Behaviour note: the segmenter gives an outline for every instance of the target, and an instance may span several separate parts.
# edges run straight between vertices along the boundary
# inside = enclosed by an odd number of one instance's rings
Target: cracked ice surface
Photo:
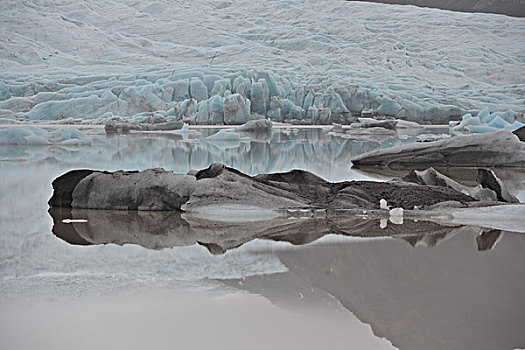
[[[0,6],[0,118],[26,117],[32,120],[58,120],[100,122],[116,116],[136,122],[182,119],[199,124],[238,124],[265,116],[277,121],[296,120],[309,124],[348,123],[363,111],[420,121],[440,123],[486,108],[493,112],[515,111],[519,120],[525,108],[525,79],[522,73],[525,60],[524,19],[487,14],[469,14],[402,6],[336,1],[176,1],[137,2],[131,0],[78,2],[70,0],[58,2],[34,0],[25,2],[3,1]]]

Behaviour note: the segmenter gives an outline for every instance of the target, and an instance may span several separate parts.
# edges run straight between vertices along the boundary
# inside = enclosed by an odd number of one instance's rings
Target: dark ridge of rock
[[[53,190],[53,194],[48,203],[51,207],[57,207],[70,208],[72,200],[72,194],[74,190],[77,185],[81,180],[95,172],[94,170],[74,170],[55,179],[52,183]]]
[[[525,168],[525,143],[521,142],[516,135],[508,131],[499,131],[494,133],[462,135],[443,140],[432,142],[410,144],[369,152],[352,159],[353,166],[358,168],[362,166],[379,166],[394,169],[408,169],[428,167],[496,167]]]
[[[486,169],[478,169],[478,175],[475,181],[479,184],[484,188],[488,188],[496,193],[497,199],[499,201],[511,203],[519,203],[518,199],[510,194],[501,180],[497,178],[497,177],[493,171]]]
[[[309,172],[298,170],[293,170],[283,173],[263,174],[255,176],[254,180],[280,190],[296,194],[304,199],[309,203],[322,203],[326,202],[328,197],[333,193],[336,186]]]
[[[181,205],[185,203],[189,197],[188,191],[191,187],[184,175],[176,175],[161,169],[149,169],[141,172],[135,171],[95,172],[81,180],[74,189],[72,194],[73,200],[71,204],[72,208],[101,209],[142,210],[181,210]]]
[[[53,207],[67,207],[89,209],[135,210],[154,211],[158,210],[198,212],[212,208],[227,209],[252,209],[256,211],[276,211],[301,208],[318,209],[379,209],[379,201],[384,198],[391,207],[400,207],[411,210],[415,205],[421,208],[443,202],[457,202],[465,204],[476,200],[451,188],[416,184],[397,181],[387,182],[355,181],[331,183],[305,171],[295,170],[285,173],[261,175],[252,177],[220,164],[214,164],[194,175],[182,175],[160,169],[151,169],[139,172],[118,171],[113,173],[92,171],[79,173],[75,171],[64,174],[54,181],[54,193],[49,205]]]
[[[470,187],[463,185],[445,176],[432,168],[422,171],[412,170],[409,174],[402,178],[405,181],[415,183],[422,185],[430,185],[442,187],[451,188],[459,192],[467,194],[481,201],[497,201],[511,203],[519,203],[518,199],[510,194],[503,183],[495,174],[492,170],[480,168],[476,177],[476,183],[481,186]]]
[[[210,253],[214,255],[220,255],[225,253],[226,251],[226,249],[217,244],[212,243],[208,243],[200,242],[197,241],[197,245],[198,244],[207,248]]]
[[[366,199],[376,204],[376,208],[379,208],[379,201],[383,199],[387,200],[388,205],[392,207],[398,207],[406,209],[411,209],[415,206],[422,208],[433,205],[437,203],[452,201],[456,201],[462,203],[466,203],[476,201],[472,197],[457,191],[451,188],[425,185],[421,185],[399,182],[382,182],[382,183],[367,181],[356,181],[351,185],[340,192],[345,193],[358,189],[360,193],[366,194]]]
[[[525,126],[522,127],[518,129],[513,131],[513,134],[517,136],[518,137],[520,141],[525,142]]]
[[[194,175],[197,180],[199,180],[207,178],[214,178],[222,174],[224,170],[226,170],[233,173],[237,175],[248,177],[250,176],[248,176],[235,169],[227,167],[223,164],[215,163],[211,165],[208,168],[197,171]],[[192,173],[190,172],[187,174],[189,175]]]
[[[363,1],[378,3],[401,5],[412,5],[420,7],[435,8],[445,10],[464,12],[473,13],[477,12],[486,13],[501,14],[516,17],[525,17],[525,2],[518,0],[438,0],[440,1],[432,0],[365,0]]]

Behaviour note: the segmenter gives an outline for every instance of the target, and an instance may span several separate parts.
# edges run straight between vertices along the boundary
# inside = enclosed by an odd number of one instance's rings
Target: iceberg
[[[54,193],[48,204],[53,207],[80,209],[136,210],[143,211],[182,211],[193,214],[230,216],[234,218],[246,212],[273,213],[278,216],[291,210],[303,210],[310,215],[314,211],[340,212],[349,211],[388,209],[387,202],[394,208],[389,215],[396,218],[403,215],[402,209],[434,207],[438,204],[444,203],[442,208],[453,202],[464,207],[480,202],[470,196],[460,192],[450,186],[437,186],[399,181],[382,182],[356,181],[333,183],[324,180],[306,171],[294,170],[285,173],[263,174],[252,177],[220,164],[213,164],[209,167],[199,171],[191,171],[185,175],[159,169],[151,169],[143,171],[129,171],[103,172],[92,170],[73,170],[53,180]],[[499,198],[484,205],[506,200]],[[484,182],[500,184],[490,180]]]
[[[420,167],[496,167],[525,168],[525,142],[521,141],[517,134],[507,131],[500,131],[484,134],[476,134],[460,135],[439,141],[410,144],[365,153],[353,158],[352,162],[354,167],[379,166],[390,168],[409,169]]]
[[[452,121],[449,124],[452,132],[461,132],[466,131],[470,133],[485,133],[492,132],[503,129],[504,130],[514,131],[524,126],[524,124],[516,119],[517,117],[515,112],[511,111],[490,113],[488,109],[483,109],[474,116],[470,113],[463,115],[460,123]]]
[[[3,129],[0,130],[0,144],[5,145],[24,145],[28,146],[51,145],[91,145],[91,140],[81,133],[78,129],[71,127],[60,128],[55,131],[49,132],[44,129],[32,126],[16,126]]]

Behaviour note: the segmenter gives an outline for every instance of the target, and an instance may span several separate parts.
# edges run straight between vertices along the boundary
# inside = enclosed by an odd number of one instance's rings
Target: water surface
[[[348,346],[411,349],[509,349],[525,346],[525,305],[522,297],[525,293],[525,235],[500,230],[411,222],[396,226],[391,222],[382,230],[380,222],[348,220],[354,229],[345,234],[336,235],[320,221],[317,225],[300,218],[289,218],[284,222],[267,221],[259,224],[215,225],[176,214],[140,213],[96,211],[88,214],[89,227],[82,223],[64,224],[48,210],[52,179],[71,169],[130,170],[160,167],[182,173],[220,162],[251,175],[295,169],[308,170],[330,181],[361,179],[386,180],[403,174],[374,169],[367,172],[351,170],[351,158],[367,151],[413,141],[414,139],[389,138],[360,140],[345,138],[318,129],[298,130],[278,130],[268,134],[244,135],[237,141],[213,141],[204,137],[213,130],[201,130],[201,135],[151,134],[107,137],[98,129],[86,129],[93,145],[77,147],[37,147],[3,146],[0,150],[0,199],[4,206],[0,214],[0,306],[5,316],[0,321],[5,331],[0,344],[18,344],[15,330],[22,330],[27,319],[40,320],[46,314],[17,311],[16,305],[51,305],[68,309],[72,302],[81,309],[77,315],[86,315],[92,304],[111,298],[142,304],[158,322],[165,316],[166,324],[174,321],[143,300],[148,293],[175,293],[176,297],[155,296],[157,300],[176,314],[182,307],[173,301],[182,294],[195,296],[195,304],[227,306],[188,309],[186,315],[195,310],[239,329],[247,342],[256,343],[257,335],[224,315],[243,304],[271,333],[285,326],[274,321],[282,315],[276,309],[295,313],[288,336],[280,339],[291,347],[313,348],[315,342],[300,342],[301,334],[323,333],[322,339],[343,339],[332,348]],[[525,179],[511,171],[496,170],[514,194],[521,196]],[[224,304],[213,298],[248,293],[271,303],[262,308],[235,298]],[[475,173],[468,170],[448,173],[462,183],[472,184]],[[305,326],[309,311],[326,321],[334,327]],[[36,321],[25,326],[29,335],[36,335]],[[217,334],[217,348],[230,346]],[[188,331],[183,324],[177,324],[174,334]],[[139,313],[128,318],[144,322]],[[62,321],[72,316],[65,311]]]

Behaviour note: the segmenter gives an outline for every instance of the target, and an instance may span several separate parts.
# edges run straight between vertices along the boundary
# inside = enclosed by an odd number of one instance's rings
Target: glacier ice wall
[[[83,1],[64,0],[58,3],[40,0],[22,2],[6,1],[0,4],[0,84],[0,118],[27,120],[99,123],[115,116],[132,121],[154,121],[184,119],[196,124],[239,124],[251,119],[264,118],[306,124],[349,123],[362,114],[391,116],[426,123],[443,123],[486,108],[493,112],[513,111],[520,120],[525,110],[525,79],[522,73],[525,54],[525,20],[497,15],[452,13],[446,11],[355,2],[315,1],[167,1],[137,3],[131,0]]]

